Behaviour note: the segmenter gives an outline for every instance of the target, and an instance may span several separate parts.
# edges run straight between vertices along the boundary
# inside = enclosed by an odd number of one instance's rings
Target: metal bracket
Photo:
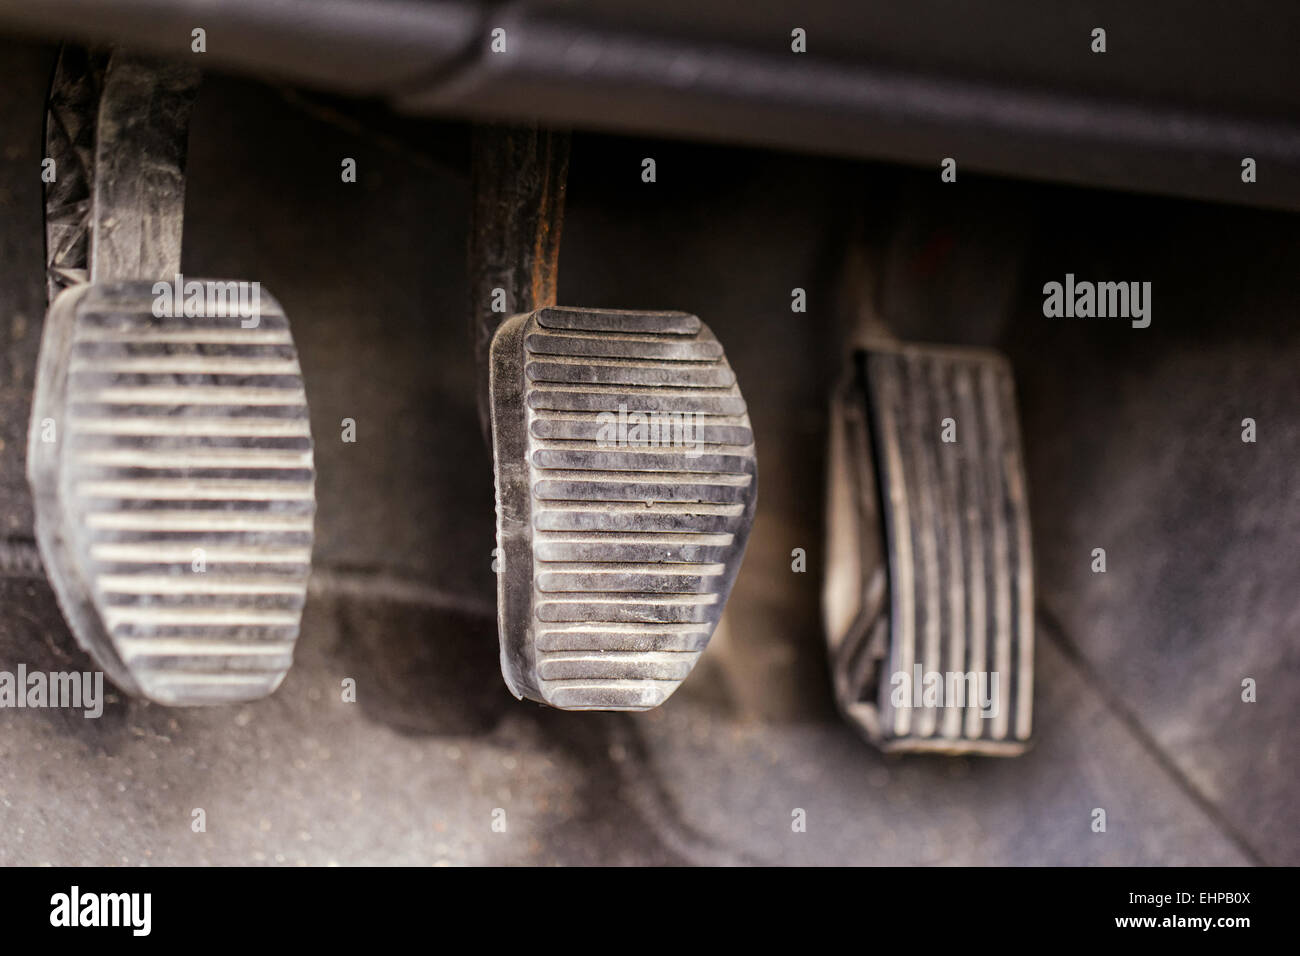
[[[118,50],[105,52],[66,46],[61,50],[49,95],[46,131],[47,155],[55,160],[56,180],[46,188],[46,235],[49,300],[65,287],[82,282],[172,277],[180,271],[189,120],[200,81],[200,72],[190,65],[159,61]]]

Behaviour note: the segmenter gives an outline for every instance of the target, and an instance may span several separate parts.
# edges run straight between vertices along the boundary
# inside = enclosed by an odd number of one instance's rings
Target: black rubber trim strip
[[[1083,92],[1065,80],[1048,84],[932,71],[862,58],[832,59],[791,55],[787,45],[652,32],[606,17],[599,21],[563,18],[533,4],[477,4],[463,0],[120,0],[108,5],[97,0],[0,0],[0,27],[82,42],[119,42],[159,54],[190,56],[190,30],[201,25],[209,32],[204,64],[349,94],[380,97],[407,113],[532,121],[632,133],[697,138],[792,150],[915,163],[938,172],[940,159],[952,155],[962,170],[1300,210],[1300,117],[1259,114],[1257,102],[1218,104]],[[1295,22],[1283,3],[1265,18],[1233,26],[1235,51]],[[492,54],[488,42],[497,27],[507,31],[507,52]],[[1242,158],[1257,160],[1258,182],[1241,182]],[[1175,66],[1190,82],[1199,76],[1196,60]],[[955,20],[934,27],[949,32],[963,27]],[[1236,69],[1251,72],[1249,58]]]

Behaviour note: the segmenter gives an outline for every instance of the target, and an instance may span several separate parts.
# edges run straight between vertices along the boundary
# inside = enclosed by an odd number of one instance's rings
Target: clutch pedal
[[[753,437],[744,402],[719,342],[696,316],[678,312],[630,312],[549,307],[510,318],[497,331],[491,345],[490,401],[496,480],[497,532],[502,562],[498,591],[502,671],[512,693],[567,710],[645,710],[661,705],[691,671],[720,618],[743,556],[756,502],[756,466]]]
[[[27,470],[35,501],[36,537],[49,578],[74,636],[116,684],[130,692],[168,705],[219,703],[257,699],[275,690],[291,665],[310,569],[315,504],[313,450],[301,372],[286,318],[272,296],[255,283],[200,280],[180,276],[185,144],[197,72],[122,54],[91,54],[65,47],[51,93],[47,140],[61,173],[46,195],[51,302],[43,332],[30,429]]]
[[[835,696],[842,711],[872,741],[886,751],[1016,755],[1028,747],[1032,726],[1034,609],[1031,543],[1023,463],[1010,366],[999,354],[978,349],[881,345],[856,352],[849,377],[833,400],[828,505],[828,569],[824,605]]]

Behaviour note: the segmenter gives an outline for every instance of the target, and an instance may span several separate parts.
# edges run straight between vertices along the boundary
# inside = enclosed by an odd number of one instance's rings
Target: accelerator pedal
[[[1014,755],[1025,751],[1031,737],[1034,631],[1032,554],[1023,462],[1010,366],[1001,355],[983,350],[884,344],[856,353],[849,376],[833,400],[827,528],[829,552],[824,607],[834,688],[841,711],[883,750]]]

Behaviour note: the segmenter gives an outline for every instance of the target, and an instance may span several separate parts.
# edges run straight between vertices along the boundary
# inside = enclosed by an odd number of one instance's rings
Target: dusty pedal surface
[[[491,392],[497,498],[499,599],[503,675],[513,692],[563,709],[644,710],[661,704],[690,672],[717,624],[743,557],[756,501],[756,455],[746,406],[718,341],[697,317],[687,314],[549,308],[507,320],[492,342]]]
[[[28,458],[41,554],[65,615],[77,639],[118,685],[167,704],[221,703],[262,697],[278,687],[293,659],[310,565],[315,505],[313,451],[300,368],[285,316],[265,291],[256,317],[208,298],[205,315],[156,317],[153,282],[137,281],[73,286],[58,295],[47,316],[34,398]]]
[[[964,752],[1012,755],[1023,751],[1031,735],[1033,680],[1033,572],[1023,464],[1010,367],[1000,355],[982,350],[900,345],[858,353],[851,376],[833,403],[828,526],[829,549],[825,607],[834,684],[840,708],[874,741],[886,750]]]

